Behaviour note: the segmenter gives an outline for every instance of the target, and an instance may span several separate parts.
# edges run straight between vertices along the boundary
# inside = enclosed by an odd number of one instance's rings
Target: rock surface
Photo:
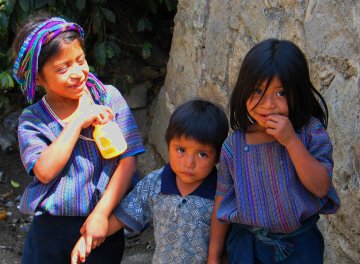
[[[334,146],[334,157],[335,163],[333,179],[343,205],[336,215],[322,217],[321,224],[326,242],[326,263],[360,263],[360,223],[358,219],[360,208],[359,148],[360,122],[360,89],[359,72],[360,50],[360,1],[276,0],[179,0],[170,55],[165,82],[153,107],[153,117],[149,140],[161,154],[164,160],[168,160],[166,145],[158,135],[163,135],[170,115],[176,106],[194,97],[201,97],[221,104],[227,109],[228,99],[235,82],[242,60],[246,53],[255,43],[268,38],[288,39],[294,41],[306,54],[309,64],[313,83],[324,96],[328,104],[330,115],[328,131]]]

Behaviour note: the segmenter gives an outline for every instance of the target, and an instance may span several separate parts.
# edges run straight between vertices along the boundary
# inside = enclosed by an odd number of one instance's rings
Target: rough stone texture
[[[152,87],[152,83],[149,81],[136,85],[131,89],[130,94],[123,94],[124,98],[128,104],[131,109],[137,109],[146,108],[147,106],[147,94],[148,90]]]
[[[167,160],[167,150],[163,137],[169,117],[177,105],[191,98],[200,97],[219,103],[226,108],[230,92],[235,83],[242,59],[248,50],[256,43],[267,38],[273,37],[292,40],[303,50],[308,59],[313,83],[324,96],[329,106],[330,116],[328,131],[334,145],[334,156],[335,164],[333,180],[341,198],[342,206],[336,215],[322,217],[320,224],[326,241],[326,263],[360,263],[360,224],[358,220],[360,209],[360,177],[359,173],[360,161],[360,98],[359,94],[360,20],[360,1],[350,0],[341,1],[331,0],[322,1],[312,0],[221,0],[179,0],[170,55],[165,83],[153,108],[154,112],[148,141],[154,144],[165,160]]]

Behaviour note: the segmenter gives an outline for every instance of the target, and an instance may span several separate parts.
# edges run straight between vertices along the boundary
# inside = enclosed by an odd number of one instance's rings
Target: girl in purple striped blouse
[[[242,64],[236,85],[230,99],[230,124],[234,131],[223,144],[219,166],[216,198],[211,225],[211,236],[209,250],[209,263],[220,263],[224,250],[230,263],[323,263],[324,241],[316,223],[319,218],[319,213],[326,214],[336,213],[341,203],[332,183],[333,162],[332,157],[332,145],[326,131],[328,112],[324,99],[311,83],[306,58],[300,49],[290,41],[270,39],[257,44],[247,53]]]
[[[133,116],[119,91],[114,86],[105,86],[90,72],[83,49],[84,32],[80,26],[57,17],[34,16],[29,19],[19,32],[13,45],[17,55],[14,67],[14,76],[31,104],[34,98],[36,86],[44,87],[46,94],[42,99],[25,109],[19,119],[18,136],[22,161],[29,175],[33,177],[33,181],[25,190],[20,203],[20,210],[24,213],[35,214],[26,240],[23,255],[23,263],[70,263],[71,250],[82,233],[93,248],[97,247],[87,263],[120,263],[123,251],[124,239],[122,231],[115,234],[104,242],[104,238],[107,232],[108,218],[114,208],[122,198],[128,189],[136,169],[136,155],[145,150]],[[121,129],[127,144],[127,150],[119,156],[109,159],[103,159],[92,137],[95,125],[106,123],[113,120]]]

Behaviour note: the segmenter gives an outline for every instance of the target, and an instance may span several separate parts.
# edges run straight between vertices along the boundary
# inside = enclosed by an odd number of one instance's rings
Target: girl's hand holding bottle
[[[70,157],[76,143],[79,138],[82,129],[91,126],[89,125],[105,124],[113,118],[113,113],[109,107],[97,105],[89,105],[85,104],[80,100],[78,108],[73,114],[62,119],[59,118],[59,122],[63,123],[64,128],[55,141],[50,144],[45,150],[43,150],[39,158],[35,164],[33,170],[36,176],[42,183],[47,184],[53,180],[60,172],[64,168]],[[60,116],[55,114],[54,114],[56,116]]]
[[[93,104],[89,101],[88,97],[91,96],[86,93],[82,96],[86,98],[80,100],[78,109],[77,113],[74,117],[75,120],[79,120],[82,129],[89,127],[91,125],[96,126],[94,125],[104,124],[113,119],[113,113],[110,107],[102,105],[99,105]]]
[[[80,103],[78,111],[79,113],[77,118],[82,122],[82,128],[86,128],[92,124],[95,128],[93,132],[93,137],[103,158],[108,159],[115,157],[119,155],[124,152],[127,148],[127,144],[125,139],[119,126],[116,122],[111,121],[113,117],[113,113],[111,109],[107,106],[99,105],[94,104],[90,96],[86,92]]]

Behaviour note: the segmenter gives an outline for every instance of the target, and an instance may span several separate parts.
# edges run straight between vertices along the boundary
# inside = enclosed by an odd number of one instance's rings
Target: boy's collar
[[[204,198],[213,200],[215,196],[217,177],[217,170],[215,166],[211,172],[204,180],[197,189],[188,195],[195,195]],[[176,176],[171,167],[170,164],[166,164],[162,172],[161,177],[161,193],[169,195],[181,195],[176,184]]]

